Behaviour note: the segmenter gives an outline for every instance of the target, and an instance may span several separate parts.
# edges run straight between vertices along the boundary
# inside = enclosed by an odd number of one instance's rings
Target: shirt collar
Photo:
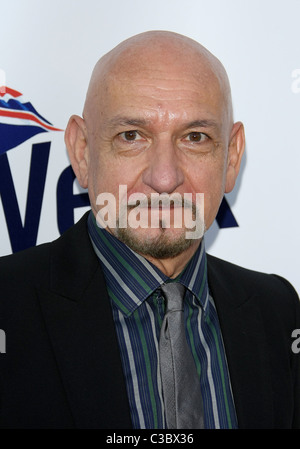
[[[95,251],[101,263],[105,277],[109,294],[121,312],[129,317],[149,296],[163,284],[167,282],[179,281],[197,297],[204,310],[208,303],[208,289],[205,247],[203,239],[196,252],[182,272],[176,279],[170,279],[155,266],[146,259],[132,250],[126,245],[104,229],[98,226],[95,218],[91,210],[88,219],[88,231]]]

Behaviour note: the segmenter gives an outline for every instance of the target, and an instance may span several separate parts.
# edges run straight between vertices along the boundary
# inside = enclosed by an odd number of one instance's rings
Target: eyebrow
[[[142,118],[131,118],[124,116],[117,116],[108,121],[110,126],[147,126],[151,122]],[[183,123],[182,127],[186,129],[195,128],[217,128],[218,124],[215,120],[207,119],[201,120],[196,120],[189,122]]]
[[[117,116],[109,120],[109,125],[114,126],[120,125],[121,126],[146,126],[148,123],[148,121],[144,119],[131,118],[127,117],[119,116]]]
[[[185,124],[186,129],[191,128],[216,128],[218,127],[218,123],[214,120],[208,119],[204,119],[206,120],[196,120]]]

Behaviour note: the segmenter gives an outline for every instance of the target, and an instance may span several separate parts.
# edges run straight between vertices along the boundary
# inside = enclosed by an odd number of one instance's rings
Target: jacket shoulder
[[[0,257],[0,273],[1,283],[6,280],[12,282],[13,278],[17,283],[21,278],[26,277],[32,272],[38,273],[47,266],[49,258],[51,243],[46,243],[24,250],[20,251],[16,253]],[[12,275],[13,277],[8,278],[9,275]]]
[[[208,268],[209,277],[214,279],[216,278],[222,283],[228,287],[233,289],[240,293],[242,292],[248,296],[252,294],[255,295],[261,295],[279,297],[283,295],[286,299],[287,296],[299,303],[299,296],[292,284],[286,279],[276,274],[270,274],[249,269],[221,259],[211,255],[207,254]]]
[[[12,254],[0,257],[0,285],[4,285],[8,283],[12,285],[13,279],[18,283],[25,279],[28,284],[33,279],[37,279],[40,283],[48,278],[50,267],[53,263],[66,268],[70,261],[74,261],[74,253],[77,249],[81,256],[83,252],[78,247],[89,244],[86,229],[86,213],[76,224],[69,229],[61,236],[51,242],[44,243]],[[77,259],[81,259],[79,255]]]

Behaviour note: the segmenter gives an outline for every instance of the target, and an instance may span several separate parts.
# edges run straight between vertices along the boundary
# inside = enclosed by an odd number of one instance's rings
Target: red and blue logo
[[[62,131],[61,129],[55,128],[52,124],[39,114],[30,102],[25,101],[21,93],[3,85],[0,89],[0,155],[24,142],[37,134],[52,131]]]
[[[52,140],[50,135],[52,131],[64,131],[55,127],[38,112],[30,102],[25,100],[22,94],[18,91],[3,85],[0,88],[0,196],[12,251],[15,252],[36,245],[40,222],[50,151]],[[34,142],[31,147],[31,151],[25,214],[21,214],[13,174],[7,153],[19,146],[24,147],[31,138],[41,133],[49,133],[49,138],[41,142]],[[59,228],[63,231],[73,224],[73,217],[66,206],[66,201],[70,200],[67,194],[75,178],[71,167],[67,167],[59,178],[57,192],[58,218]],[[67,219],[64,212],[67,208]],[[84,197],[85,203],[89,200]]]

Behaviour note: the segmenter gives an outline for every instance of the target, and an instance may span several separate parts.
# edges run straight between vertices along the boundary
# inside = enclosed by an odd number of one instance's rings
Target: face
[[[204,194],[204,217],[206,230],[211,225],[216,215],[225,190],[231,190],[234,179],[232,168],[231,147],[236,147],[235,143],[238,125],[230,125],[227,105],[218,79],[207,72],[200,76],[195,76],[193,70],[184,71],[183,66],[171,68],[168,64],[163,64],[130,72],[121,71],[102,86],[98,100],[99,110],[86,120],[87,147],[85,151],[86,172],[83,183],[88,187],[92,207],[96,215],[101,207],[97,202],[98,195],[106,191],[114,195],[117,205],[121,202],[119,185],[126,186],[126,200],[140,194],[150,202],[151,194],[179,194],[182,198],[186,193],[195,205],[197,193]],[[175,215],[178,211],[175,205],[170,211],[170,227],[162,227],[162,208],[153,208],[152,212],[158,220],[159,226],[154,228],[147,222],[148,226],[136,228],[129,226],[122,228],[109,228],[107,229],[139,253],[160,259],[174,257],[199,244],[199,240],[186,238],[186,230],[184,218],[182,228],[175,227]],[[148,220],[150,216],[150,204],[140,204],[139,213],[141,219],[145,210],[149,211]],[[116,217],[120,219],[119,210],[117,206]],[[132,210],[128,205],[127,214]],[[183,218],[183,208],[180,204],[181,212]]]

